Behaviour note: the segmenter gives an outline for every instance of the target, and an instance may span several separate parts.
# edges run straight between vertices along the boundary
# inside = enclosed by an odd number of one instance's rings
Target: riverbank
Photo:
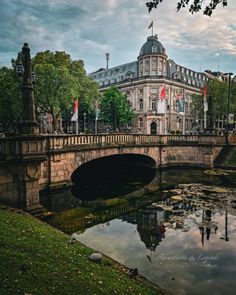
[[[87,259],[95,251],[77,242],[72,241],[70,237],[29,215],[20,210],[18,213],[0,209],[0,285],[1,295],[17,295],[15,294],[34,295],[61,294],[65,295],[114,294],[124,295],[129,294],[145,294],[149,295],[166,294],[139,276],[132,279],[124,267],[108,258],[104,257],[102,263],[98,264]]]

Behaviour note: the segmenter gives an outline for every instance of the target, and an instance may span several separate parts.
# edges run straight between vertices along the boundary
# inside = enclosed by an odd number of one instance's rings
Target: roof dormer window
[[[152,46],[152,53],[157,53],[157,46]]]

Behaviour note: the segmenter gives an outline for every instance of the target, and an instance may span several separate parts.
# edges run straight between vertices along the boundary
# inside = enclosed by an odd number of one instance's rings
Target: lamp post
[[[24,43],[22,50],[18,55],[16,67],[16,72],[22,76],[22,84],[21,88],[22,98],[22,113],[21,120],[19,123],[19,132],[22,134],[35,134],[39,133],[38,123],[36,122],[35,109],[34,91],[33,87],[32,66],[31,64],[30,49],[27,43]]]
[[[231,76],[234,74],[232,73],[228,73],[224,74],[229,76],[228,81],[228,89],[227,104],[227,114],[226,129],[226,142],[228,145],[228,141],[229,127],[229,118],[230,106],[231,90]]]
[[[98,123],[99,109],[99,104],[97,99],[95,99],[95,134],[98,134]]]

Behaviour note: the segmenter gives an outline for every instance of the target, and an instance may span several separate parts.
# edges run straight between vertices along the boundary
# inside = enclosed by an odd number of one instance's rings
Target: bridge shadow
[[[102,200],[115,197],[120,196],[139,190],[152,181],[156,174],[155,161],[147,156],[131,154],[123,154],[121,155],[115,155],[101,158],[85,163],[75,170],[71,177],[73,185],[71,191],[75,197],[81,200]]]

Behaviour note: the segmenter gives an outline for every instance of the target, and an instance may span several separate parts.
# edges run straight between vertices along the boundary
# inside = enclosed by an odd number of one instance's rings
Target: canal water
[[[88,181],[83,181],[72,189],[73,195],[69,192],[55,193],[51,198],[50,204],[44,204],[55,213],[46,221],[72,235],[78,240],[90,247],[107,255],[130,268],[137,268],[139,272],[151,281],[176,294],[228,294],[235,294],[236,284],[236,171],[212,171],[197,169],[171,169],[160,171],[145,167],[128,167],[121,166],[114,175],[103,176],[90,173],[90,186]],[[85,172],[84,179],[89,179]]]

